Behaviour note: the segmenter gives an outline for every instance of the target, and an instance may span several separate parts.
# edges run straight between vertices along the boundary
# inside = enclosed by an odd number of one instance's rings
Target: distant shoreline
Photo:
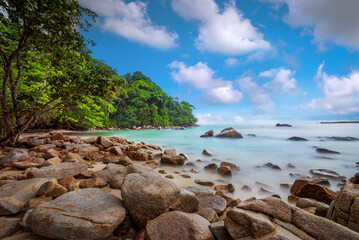
[[[334,122],[327,121],[323,121],[319,123],[322,124],[340,124],[355,123],[359,123],[359,121],[332,121]]]

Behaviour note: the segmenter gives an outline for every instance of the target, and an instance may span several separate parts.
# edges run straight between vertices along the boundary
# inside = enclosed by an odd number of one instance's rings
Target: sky
[[[304,120],[359,120],[359,0],[353,0],[227,0],[139,0],[135,1],[115,0],[79,0],[80,4],[96,12],[99,17],[88,32],[83,32],[84,36],[94,41],[97,45],[91,48],[94,57],[103,60],[122,74],[140,71],[149,77],[169,95],[191,103],[195,106],[194,113],[201,124],[234,124],[281,121],[290,122]]]

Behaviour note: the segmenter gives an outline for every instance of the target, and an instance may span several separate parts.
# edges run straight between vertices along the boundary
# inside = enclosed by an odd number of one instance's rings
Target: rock
[[[67,193],[50,202],[39,205],[31,212],[26,221],[26,225],[35,233],[48,238],[57,239],[91,239],[95,240],[100,239],[104,239],[110,236],[115,229],[125,218],[126,212],[120,199],[111,194],[105,192],[99,189],[89,188]]]
[[[188,162],[184,165],[186,166],[190,166],[195,167],[198,165],[194,162]]]
[[[247,186],[249,185],[245,185],[240,189],[243,191],[249,192],[252,191],[251,187]]]
[[[10,162],[15,162],[24,160],[28,158],[29,156],[28,151],[24,149],[13,149],[9,153],[8,152],[4,158],[0,159],[0,164],[2,164]]]
[[[225,162],[221,162],[220,167],[222,167],[227,166],[231,168],[231,170],[240,170],[240,167],[233,163],[227,162],[223,161]]]
[[[41,186],[37,192],[36,196],[45,196],[58,197],[68,192],[66,188],[61,185],[57,183],[56,179],[51,179],[51,180],[46,182]]]
[[[79,185],[80,188],[102,188],[107,186],[108,185],[107,182],[100,178],[89,178],[91,179],[86,179],[81,181]]]
[[[47,202],[52,201],[53,197],[50,196],[46,197],[42,196],[40,197],[34,198],[30,200],[26,206],[26,211],[27,209],[26,215],[29,211],[29,210],[34,208],[39,205]],[[24,217],[22,221],[24,221]]]
[[[145,166],[138,164],[132,164],[128,166],[127,167],[127,172],[128,174],[133,173],[138,173],[142,174],[143,173],[156,175],[160,176],[160,174],[153,169],[147,166]]]
[[[118,168],[105,168],[105,169],[98,171],[94,172],[92,175],[93,178],[99,178],[108,183],[110,183],[114,175],[118,172],[120,172],[120,169]]]
[[[340,152],[330,150],[323,148],[316,148],[316,151],[319,153],[334,154],[340,154]]]
[[[84,179],[91,178],[91,177],[94,172],[91,170],[86,170],[84,171],[79,173],[74,176],[76,179]]]
[[[24,161],[12,162],[12,166],[17,168],[20,169],[25,169],[30,168],[41,167],[44,163],[45,160],[42,158],[29,158]]]
[[[134,163],[133,162],[128,156],[127,156],[123,156],[125,157],[121,157],[118,161],[118,164],[125,166],[127,166]]]
[[[215,222],[210,224],[210,229],[214,235],[215,235],[216,239],[221,240],[233,240],[233,239],[228,232],[224,225],[224,221],[219,221],[221,222]]]
[[[208,165],[203,168],[205,169],[210,169],[217,170],[218,169],[218,165],[215,163],[212,163],[208,164]]]
[[[180,175],[184,178],[191,178],[191,176],[187,174],[182,174]]]
[[[51,137],[50,137],[52,141],[57,140],[61,140],[65,141],[66,139],[62,133],[60,132],[52,132],[51,135]]]
[[[300,137],[294,136],[287,139],[289,141],[309,141],[305,138]]]
[[[68,152],[65,157],[64,160],[66,162],[84,163],[85,163],[84,159],[78,154],[77,153],[69,152]]]
[[[282,124],[278,123],[277,122],[276,127],[292,127],[292,125],[288,124]]]
[[[341,190],[334,201],[331,205],[326,217],[359,233],[359,186],[355,185],[348,181]]]
[[[297,179],[294,183],[291,189],[291,193],[296,196],[304,198],[311,198],[325,203],[330,204],[332,200],[334,200],[335,196],[336,196],[334,192],[327,188],[321,185],[317,184],[314,183],[307,180]]]
[[[230,167],[228,166],[220,166],[218,169],[218,173],[223,176],[232,176],[232,172]]]
[[[276,170],[281,170],[281,168],[277,165],[273,164],[269,162],[263,165],[264,168],[270,168]]]
[[[184,165],[185,161],[185,158],[182,156],[175,156],[167,154],[163,154],[165,155],[162,155],[161,159],[161,163],[164,163],[174,165]]]
[[[272,217],[280,219],[282,221],[287,222],[291,222],[292,218],[292,207],[287,203],[286,203],[280,199],[273,197],[268,197],[263,199],[250,201],[239,204],[239,208],[256,212],[258,212],[266,214]]]
[[[75,182],[75,178],[73,177],[69,177],[65,178],[58,180],[58,184],[59,184],[64,187],[69,191],[73,191],[77,188]]]
[[[190,160],[190,158],[187,154],[183,153],[180,153],[179,156],[183,156],[186,160]]]
[[[197,195],[200,194],[213,194],[212,190],[209,189],[205,187],[197,186],[193,186],[191,187],[187,187],[183,188],[186,189],[186,190],[191,192]]]
[[[123,182],[125,175],[120,172],[118,173],[116,173],[111,180],[110,184],[111,188],[117,189],[121,189],[122,187]]]
[[[292,186],[292,184],[288,183],[281,183],[280,186],[282,188],[290,189]]]
[[[172,179],[174,179],[174,176],[172,175],[166,175],[165,178]]]
[[[355,177],[350,178],[350,181],[355,184],[359,184],[359,172],[358,172],[353,176]]]
[[[299,198],[296,204],[296,206],[302,209],[305,208],[311,207],[315,207],[317,215],[325,217],[327,212],[329,208],[329,205],[319,201],[313,200],[315,199],[305,198]]]
[[[290,176],[297,178],[295,179],[300,179],[305,180],[318,184],[325,186],[330,186],[330,183],[328,179],[324,177],[320,177],[316,176],[311,177],[299,174],[291,173],[290,172]]]
[[[207,156],[213,156],[213,154],[207,150],[205,148],[202,152],[202,155]]]
[[[210,223],[204,218],[196,214],[186,213],[176,211],[165,213],[153,220],[149,221],[146,227],[146,231],[150,240],[172,240],[176,239],[187,240],[214,240],[212,233],[209,228]]]
[[[253,137],[257,137],[256,134],[247,134],[247,136]]]
[[[0,239],[4,239],[4,238],[12,235],[17,232],[20,228],[19,224],[21,220],[21,218],[15,217],[12,218],[8,217],[0,217]]]
[[[338,137],[334,136],[332,137],[327,137],[327,139],[335,141],[358,141],[359,139],[359,138],[352,137],[346,136],[348,137]]]
[[[200,194],[198,195],[199,203],[199,210],[207,208],[211,208],[212,209],[218,214],[222,213],[225,209],[227,205],[227,200],[222,197],[216,195],[210,194]]]
[[[211,180],[206,180],[196,179],[195,182],[196,183],[200,185],[207,186],[214,186],[214,182],[210,181]]]
[[[59,179],[67,177],[71,177],[76,175],[82,172],[87,170],[87,168],[86,164],[79,163],[65,162],[67,163],[63,163],[56,165],[51,166],[43,167],[39,169],[34,169],[27,173],[28,178],[54,178]]]
[[[59,153],[54,149],[50,149],[46,151],[44,155],[44,158],[47,159],[58,157],[59,157]]]
[[[177,154],[176,153],[176,149],[166,149],[164,152],[164,154],[172,156],[176,156]]]
[[[233,198],[233,195],[225,191],[219,190],[220,191],[216,191],[215,195],[219,196],[225,199],[226,201],[226,207],[234,207],[238,205],[238,203],[237,199]]]
[[[196,214],[197,214],[208,220],[210,223],[214,222],[218,220],[218,216],[215,210],[211,208],[203,208],[196,212]]]
[[[214,190],[218,191],[222,191],[233,192],[235,191],[235,186],[234,188],[233,184],[230,183],[226,185],[216,185],[214,188]]]
[[[293,164],[289,163],[287,165],[288,168],[295,168],[295,166]]]
[[[115,146],[111,148],[110,147],[110,152],[115,155],[118,156],[123,156],[125,155],[120,147],[116,146]]]
[[[330,178],[334,179],[341,180],[346,177],[341,176],[336,172],[331,170],[323,169],[311,169],[309,172],[314,175],[323,177]]]
[[[214,131],[212,130],[207,131],[205,134],[204,134],[199,137],[213,137]]]
[[[263,236],[274,231],[275,231],[275,225],[271,222],[269,218],[263,214],[253,212],[241,209],[233,209],[228,212],[224,221],[224,225],[233,239],[240,239],[245,237],[249,237],[258,238]]]
[[[27,141],[26,144],[30,147],[35,147],[40,145],[44,145],[48,143],[47,139],[43,138],[45,139],[39,139],[35,137],[30,137],[26,139],[28,140]],[[50,138],[49,140],[51,141]]]
[[[172,210],[176,210],[186,212],[194,212],[198,210],[199,199],[194,194],[180,188],[173,182],[157,175],[149,174],[129,174],[124,179],[121,191],[121,195],[125,206],[128,210],[133,221],[139,226],[144,227],[148,221],[157,217],[163,213]]]
[[[59,164],[62,162],[62,159],[58,157],[53,157],[55,158],[51,158],[45,161],[43,165],[44,166],[58,165]]]
[[[6,184],[0,188],[0,215],[10,215],[18,213],[28,202],[30,199],[35,198],[38,190],[44,182],[48,181],[48,179],[40,178],[35,178],[37,179],[24,180]]]
[[[105,137],[103,137],[99,136],[96,141],[96,143],[104,147],[105,148],[110,148],[112,145],[113,147],[113,143],[110,141]]]
[[[243,138],[243,136],[241,134],[231,127],[223,129],[220,133],[215,136],[215,137],[228,138]]]

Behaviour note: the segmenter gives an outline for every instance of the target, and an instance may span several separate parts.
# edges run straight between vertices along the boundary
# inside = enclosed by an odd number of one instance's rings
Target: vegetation
[[[102,61],[93,59],[87,45],[93,43],[84,39],[77,29],[86,31],[91,25],[87,19],[95,20],[96,14],[90,10],[80,6],[77,0],[0,0],[0,103],[1,108],[0,117],[0,144],[14,144],[22,133],[33,127],[56,127],[77,128],[116,127],[120,126],[127,127],[134,125],[176,125],[191,124],[197,122],[192,113],[193,106],[186,102],[179,103],[166,95],[159,87],[141,73],[127,74],[123,77],[118,75],[116,71]]]

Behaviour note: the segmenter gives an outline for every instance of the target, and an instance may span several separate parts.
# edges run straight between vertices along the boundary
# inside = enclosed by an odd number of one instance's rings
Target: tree
[[[40,117],[50,113],[54,110],[69,107],[85,100],[83,96],[105,96],[116,91],[121,79],[114,70],[102,62],[91,58],[85,40],[80,34],[78,29],[87,30],[91,25],[87,19],[95,20],[96,14],[88,9],[81,7],[77,0],[0,0],[0,59],[1,89],[0,93],[1,109],[1,121],[3,136],[0,140],[0,143],[5,144],[9,143],[14,144],[22,133],[37,123]]]

